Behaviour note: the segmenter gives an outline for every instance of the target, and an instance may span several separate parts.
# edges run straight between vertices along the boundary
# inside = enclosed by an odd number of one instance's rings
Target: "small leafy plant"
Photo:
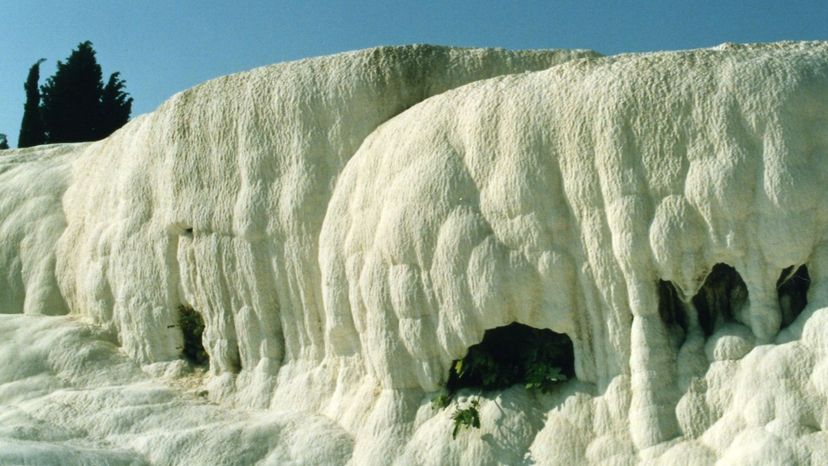
[[[468,407],[462,409],[458,407],[452,415],[452,419],[454,423],[454,427],[452,433],[452,438],[455,439],[461,428],[480,428],[479,407],[479,400],[473,399]]]
[[[442,409],[446,407],[450,404],[451,398],[450,394],[444,391],[442,391],[434,397],[431,401],[433,409],[437,410]]]
[[[557,382],[566,381],[567,377],[562,373],[560,368],[555,367],[542,363],[527,366],[525,389],[530,390],[539,390],[543,393],[549,393]]]

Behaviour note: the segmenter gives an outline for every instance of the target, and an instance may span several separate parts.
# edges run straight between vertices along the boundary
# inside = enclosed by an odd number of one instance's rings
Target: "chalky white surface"
[[[100,142],[6,151],[0,157],[0,313],[0,353],[0,464],[635,464],[827,464],[828,443],[828,201],[828,44],[781,43],[602,58],[585,51],[514,52],[417,46],[381,48],[277,65],[217,79],[182,93]],[[445,381],[449,365],[489,329],[515,321],[568,334],[574,342],[577,377],[546,396],[515,388],[481,395],[481,427],[451,438],[451,408],[435,412],[429,400]],[[674,346],[657,312],[657,280],[672,280],[687,299],[697,292],[711,266],[722,261],[736,268],[748,287],[750,301],[733,322],[706,339],[696,323],[681,346]],[[177,306],[185,302],[205,315],[209,373],[190,373],[181,361]],[[783,330],[775,283],[783,268],[807,263],[812,281],[806,310]],[[472,392],[461,392],[454,403],[464,404]]]

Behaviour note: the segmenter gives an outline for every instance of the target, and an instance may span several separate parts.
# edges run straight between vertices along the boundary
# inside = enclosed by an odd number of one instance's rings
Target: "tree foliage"
[[[101,112],[102,116],[101,123],[99,130],[99,137],[104,138],[125,124],[129,119],[131,111],[132,99],[125,91],[125,81],[120,78],[120,73],[116,72],[109,76],[108,83],[104,86],[101,98]]]
[[[91,42],[87,41],[78,45],[65,62],[58,61],[56,74],[49,78],[41,88],[42,103],[40,107],[46,135],[46,141],[51,143],[88,141],[101,139],[107,136],[127,122],[131,111],[132,100],[125,91],[125,83],[117,72],[112,74],[105,87],[102,80],[102,71],[96,60],[95,53]]]
[[[6,135],[2,133],[0,133],[0,150],[8,149],[9,148]]]
[[[39,70],[40,64],[46,59],[40,59],[30,67],[24,87],[26,95],[26,100],[24,104],[24,111],[18,141],[18,147],[24,148],[42,144],[46,142],[44,129],[40,112],[40,93],[38,88],[39,78]]]

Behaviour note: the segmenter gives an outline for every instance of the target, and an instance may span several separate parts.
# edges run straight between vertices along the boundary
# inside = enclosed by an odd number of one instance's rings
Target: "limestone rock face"
[[[417,46],[380,48],[282,64],[217,79],[182,93],[100,142],[3,152],[0,162],[0,314],[27,314],[0,318],[0,434],[0,462],[7,461],[197,464],[537,464],[630,463],[828,464],[828,142],[828,43],[722,44],[716,49],[603,57],[588,51],[504,51]],[[564,334],[573,342],[575,378],[545,394],[518,386],[491,392],[460,391],[448,409],[435,410],[429,401],[446,383],[451,365],[490,330],[515,322]],[[203,315],[210,373],[194,376],[180,359],[183,341],[178,319],[182,304]],[[471,397],[479,398],[481,427],[452,436],[451,413]]]

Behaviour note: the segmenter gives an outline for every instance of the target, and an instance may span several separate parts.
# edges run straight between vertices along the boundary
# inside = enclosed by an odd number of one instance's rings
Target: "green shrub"
[[[567,376],[562,373],[560,368],[554,367],[547,363],[542,361],[533,361],[527,367],[525,388],[528,390],[539,390],[544,393],[550,392],[556,383],[567,380]]]
[[[432,408],[437,410],[442,409],[448,406],[451,400],[451,396],[445,391],[442,391],[434,397],[431,401],[432,405]]]
[[[452,438],[455,439],[460,429],[465,427],[468,428],[480,428],[479,409],[479,400],[473,399],[468,407],[462,409],[458,407],[452,415],[452,419],[454,422],[454,427],[452,433]]]

